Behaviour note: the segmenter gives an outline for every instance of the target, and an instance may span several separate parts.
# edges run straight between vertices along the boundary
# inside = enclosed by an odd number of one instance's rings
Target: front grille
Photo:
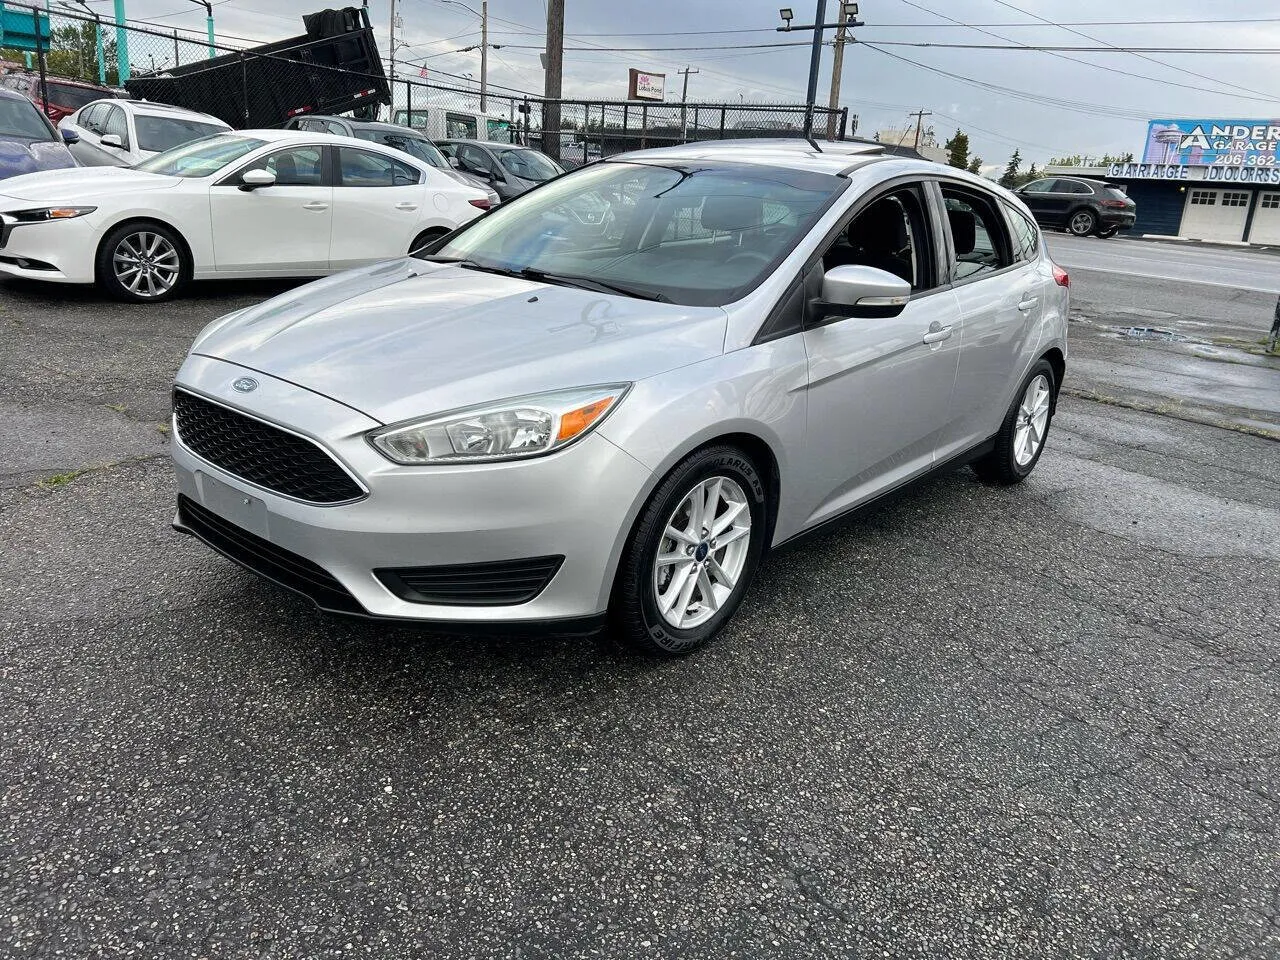
[[[490,606],[520,604],[532,600],[545,588],[562,564],[564,556],[545,556],[535,558],[470,564],[374,570],[375,574],[395,595],[408,602],[445,605]]]
[[[173,400],[178,439],[189,449],[211,463],[249,482],[296,499],[319,504],[337,504],[359,499],[365,491],[320,447],[306,439],[180,390],[175,390]]]
[[[220,517],[183,495],[178,496],[178,526],[240,565],[280,585],[306,596],[322,609],[340,613],[365,614],[365,610],[339,581],[317,564],[255,535]]]

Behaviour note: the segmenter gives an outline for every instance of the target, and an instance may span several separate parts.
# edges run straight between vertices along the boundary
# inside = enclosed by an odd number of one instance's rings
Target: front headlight
[[[623,383],[587,387],[522,397],[453,411],[428,418],[382,428],[367,435],[370,442],[381,454],[396,463],[407,465],[466,462],[488,462],[528,458],[551,452],[570,444],[594,429],[623,397],[631,385]]]
[[[5,214],[20,223],[31,223],[74,218],[94,212],[97,208],[93,206],[64,206],[21,210],[9,212]]]

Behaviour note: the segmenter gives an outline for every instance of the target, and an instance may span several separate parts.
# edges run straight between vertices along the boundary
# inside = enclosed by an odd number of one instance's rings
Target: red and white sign
[[[629,70],[628,99],[635,99],[655,101],[663,101],[665,97],[665,74],[644,72],[633,68]]]

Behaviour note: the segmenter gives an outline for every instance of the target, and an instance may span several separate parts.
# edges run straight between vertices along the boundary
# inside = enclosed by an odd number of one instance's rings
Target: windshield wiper
[[[551,273],[527,267],[519,271],[516,275],[535,281],[567,286],[604,293],[612,293],[643,300],[670,303],[670,299],[663,294],[639,290],[633,287],[606,282],[587,277]]]
[[[462,258],[426,257],[427,261],[446,263],[484,272],[604,293],[611,293],[649,301],[668,303],[673,302],[664,294],[639,290],[629,286],[602,281],[587,277],[554,273],[530,267],[516,269],[484,264]]]

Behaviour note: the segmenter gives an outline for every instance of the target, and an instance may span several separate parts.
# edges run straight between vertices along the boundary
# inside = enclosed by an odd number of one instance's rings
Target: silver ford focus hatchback
[[[178,375],[174,395],[173,450],[179,489],[176,526],[248,568],[338,613],[426,622],[449,629],[593,631],[610,622],[619,635],[653,654],[683,654],[711,638],[735,612],[765,551],[818,529],[933,471],[970,463],[985,481],[1006,485],[1024,480],[1041,455],[1065,368],[1069,280],[1051,260],[1030,214],[1017,197],[985,180],[945,166],[881,155],[876,148],[797,141],[738,141],[629,153],[559,177],[447,236],[420,255],[330,277],[215,321],[200,333]]]

